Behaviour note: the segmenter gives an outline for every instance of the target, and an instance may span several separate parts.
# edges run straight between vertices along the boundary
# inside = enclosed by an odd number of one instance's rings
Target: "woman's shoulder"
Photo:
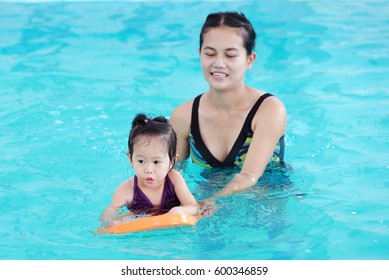
[[[274,114],[285,114],[286,116],[286,110],[285,106],[282,101],[275,96],[276,95],[271,95],[263,101],[263,105],[262,106],[264,111],[269,111],[273,113]]]
[[[280,99],[278,99],[276,95],[265,91],[261,91],[261,90],[255,88],[249,87],[249,91],[250,95],[252,95],[256,102],[260,99],[266,95],[267,95],[260,105],[261,110],[257,110],[257,115],[261,114],[262,113],[269,113],[269,110],[271,114],[277,113],[277,114],[281,113],[286,113],[286,109],[284,105]]]
[[[282,101],[275,96],[276,95],[271,95],[263,100],[263,101],[256,113],[254,117],[253,124],[254,128],[258,123],[265,124],[279,125],[284,132],[286,124],[287,114],[286,108]]]
[[[170,120],[169,120],[171,124],[176,131],[176,132],[185,131],[186,134],[189,129],[191,121],[192,109],[194,99],[192,99],[176,107],[172,112],[170,116]]]
[[[192,108],[194,100],[194,98],[190,100],[177,106],[173,111],[171,115],[171,117],[176,116],[182,117],[186,115],[190,115]]]

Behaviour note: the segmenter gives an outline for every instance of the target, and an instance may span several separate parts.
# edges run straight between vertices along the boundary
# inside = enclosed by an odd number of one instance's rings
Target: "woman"
[[[287,114],[284,105],[276,97],[246,85],[244,80],[246,71],[251,68],[256,58],[254,50],[256,34],[250,22],[242,13],[232,12],[221,12],[208,15],[200,33],[200,61],[203,74],[209,85],[209,90],[201,95],[175,108],[170,117],[170,121],[178,136],[178,160],[183,161],[190,156],[195,163],[205,167],[216,167],[237,166],[241,167],[241,171],[233,177],[222,190],[216,193],[213,197],[219,197],[242,191],[254,185],[262,175],[269,161],[283,161],[284,145],[284,137]]]

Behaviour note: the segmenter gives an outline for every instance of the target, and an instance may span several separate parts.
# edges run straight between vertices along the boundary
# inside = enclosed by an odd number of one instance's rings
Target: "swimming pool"
[[[276,1],[258,5],[257,1],[232,2],[164,1],[74,2],[10,3],[0,0],[0,123],[1,127],[0,146],[0,259],[26,260],[43,259],[189,259],[294,259],[299,260],[322,259],[389,259],[389,254],[389,81],[389,4],[384,1],[332,2],[318,1]],[[258,32],[257,61],[246,79],[249,84],[277,95],[288,108],[288,128],[286,138],[286,161],[289,165],[284,175],[269,171],[259,186],[245,193],[217,200],[220,209],[211,217],[202,219],[196,226],[115,236],[95,236],[91,233],[100,225],[97,218],[109,202],[116,186],[132,172],[125,155],[130,120],[140,111],[170,116],[171,109],[207,89],[200,70],[197,51],[199,30],[208,12],[227,9],[243,11],[250,19]],[[222,184],[226,173],[207,173],[190,164],[184,174],[197,199],[206,197]]]

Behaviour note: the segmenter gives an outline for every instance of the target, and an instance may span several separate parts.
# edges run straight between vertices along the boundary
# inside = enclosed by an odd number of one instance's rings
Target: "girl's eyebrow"
[[[164,159],[164,157],[160,156],[155,156],[150,158],[154,159],[152,160],[157,159]],[[138,154],[134,157],[139,158],[143,158],[146,156],[139,154]]]
[[[159,159],[160,160],[165,158],[161,157],[157,156],[158,157],[153,157],[154,160]]]

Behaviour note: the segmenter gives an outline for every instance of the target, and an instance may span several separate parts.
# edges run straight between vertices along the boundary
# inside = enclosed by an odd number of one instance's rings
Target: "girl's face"
[[[256,56],[254,52],[248,56],[244,44],[243,38],[240,29],[223,26],[222,27],[212,28],[205,33],[203,37],[203,44],[200,50],[200,59],[203,75],[208,82],[211,88],[218,90],[231,89],[244,85],[244,76],[247,69],[251,68],[252,64]]]
[[[134,168],[135,174],[138,178],[138,183],[141,187],[152,188],[156,188],[160,186],[164,183],[167,174],[173,166],[173,162],[169,158],[167,150],[162,141],[161,142],[159,138],[143,136],[134,146],[132,157],[128,153],[131,163],[132,167]]]

